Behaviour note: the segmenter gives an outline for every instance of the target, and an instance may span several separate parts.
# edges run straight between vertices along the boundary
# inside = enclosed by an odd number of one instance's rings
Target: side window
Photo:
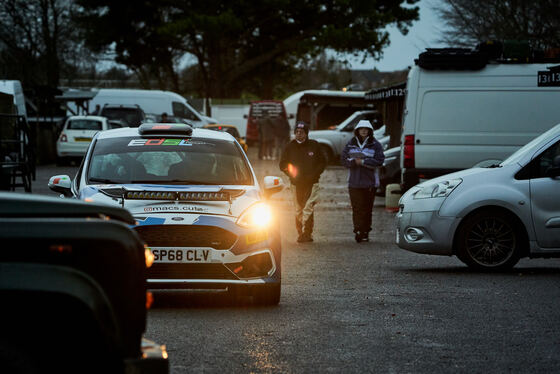
[[[553,166],[553,161],[555,157],[560,156],[560,141],[550,147],[534,160],[534,171],[533,178],[541,178],[546,177],[546,172],[549,168]]]
[[[196,114],[191,111],[187,106],[182,103],[178,102],[172,102],[172,106],[173,114],[175,117],[184,118],[188,120],[197,121],[201,120],[196,115]]]
[[[108,122],[108,128],[111,129],[121,128],[123,127],[120,123],[114,122]]]
[[[359,121],[363,119],[363,116],[358,116],[352,120],[348,125],[346,125],[342,131],[351,132],[352,132]]]

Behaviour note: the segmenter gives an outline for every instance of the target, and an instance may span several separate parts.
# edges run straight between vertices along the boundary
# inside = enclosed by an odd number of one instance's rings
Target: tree
[[[533,1],[517,0],[445,0],[443,5],[435,9],[439,16],[444,22],[446,27],[441,40],[451,46],[467,46],[471,47],[481,41],[492,40],[524,40],[529,41],[532,47],[538,49],[556,48],[560,47],[560,2],[556,0],[537,0]]]
[[[186,53],[195,56],[198,70],[206,97],[238,97],[242,92],[249,91],[261,97],[272,97],[277,84],[296,70],[298,65],[315,57],[328,48],[338,52],[378,58],[389,43],[388,32],[382,31],[387,24],[396,24],[404,34],[413,20],[418,19],[418,8],[410,6],[419,0],[306,0],[263,0],[256,2],[241,0],[224,1],[220,0],[163,0],[150,2],[95,0],[77,0],[82,7],[81,22],[90,37],[86,39],[100,50],[114,44],[118,61],[141,73],[147,69],[153,73],[164,67],[171,71],[181,56]]]
[[[72,0],[7,0],[0,2],[0,64],[2,68],[2,74],[11,78],[22,80],[24,85],[42,85],[54,88],[58,86],[61,74],[72,66],[76,66],[87,60],[87,54],[81,52],[83,45],[80,41],[72,22],[73,13],[75,8]]]
[[[126,66],[136,73],[143,87],[152,89],[150,82],[153,77],[157,80],[159,89],[171,89],[179,91],[179,79],[176,70],[177,61],[184,54],[180,49],[180,36],[159,32],[169,20],[167,15],[169,7],[167,0],[153,1],[124,0],[120,1],[104,0],[75,0],[80,7],[75,19],[81,28],[83,37],[88,47],[98,53],[112,51],[115,55],[115,61]]]

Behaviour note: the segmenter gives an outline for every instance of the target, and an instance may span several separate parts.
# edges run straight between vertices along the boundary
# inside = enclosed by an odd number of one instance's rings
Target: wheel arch
[[[529,254],[529,236],[528,231],[523,222],[515,212],[505,207],[497,205],[486,205],[478,207],[462,217],[453,234],[453,255],[458,255],[458,246],[457,242],[459,235],[458,235],[468,218],[469,218],[476,214],[487,211],[498,211],[510,217],[519,230],[521,242],[522,242],[522,250],[519,257],[527,257]]]

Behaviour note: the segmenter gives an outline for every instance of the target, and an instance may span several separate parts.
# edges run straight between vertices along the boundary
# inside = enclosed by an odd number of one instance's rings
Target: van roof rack
[[[506,64],[533,63],[555,63],[560,62],[560,48],[550,48],[545,51],[531,49],[528,41],[519,41],[515,40],[501,41],[492,40],[481,42],[474,49],[464,48],[427,48],[425,52],[421,52],[415,62],[419,67],[429,70],[479,70],[483,68],[490,62]]]

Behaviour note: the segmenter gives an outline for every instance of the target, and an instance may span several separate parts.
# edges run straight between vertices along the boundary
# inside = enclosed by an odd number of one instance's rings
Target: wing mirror
[[[53,176],[49,179],[48,186],[51,190],[55,192],[60,193],[65,197],[72,197],[73,195],[71,189],[71,185],[72,181],[68,175],[57,175]]]
[[[264,179],[264,194],[266,198],[267,198],[274,194],[283,190],[285,186],[284,182],[283,182],[282,178],[274,176],[265,176]]]

